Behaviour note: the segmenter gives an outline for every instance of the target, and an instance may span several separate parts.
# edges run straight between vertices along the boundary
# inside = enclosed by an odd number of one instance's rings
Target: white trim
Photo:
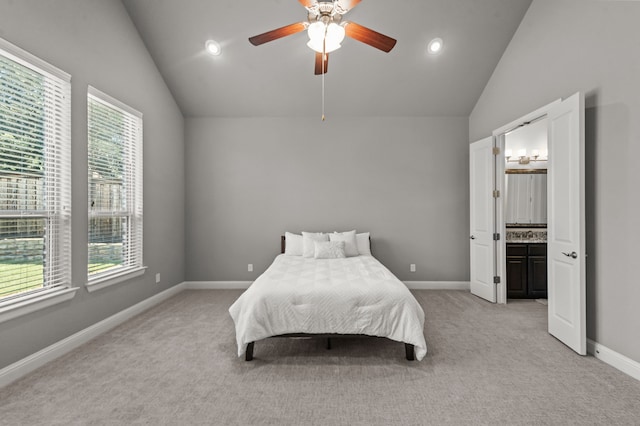
[[[587,353],[628,375],[640,381],[640,363],[633,360],[598,343],[590,339],[587,339]]]
[[[213,290],[236,289],[247,289],[254,281],[187,281],[185,283],[186,289],[191,290]]]
[[[424,290],[469,290],[470,286],[469,281],[405,281],[404,283],[409,289]],[[210,290],[233,289],[247,289],[252,283],[252,281],[185,281],[186,289],[193,290]]]
[[[71,80],[71,75],[50,64],[34,55],[5,40],[0,37],[0,51],[12,60],[24,66],[41,74],[69,83]],[[38,69],[34,69],[35,66]]]
[[[65,286],[61,288],[49,289],[36,292],[25,296],[4,301],[0,305],[0,323],[13,319],[20,316],[26,315],[45,308],[73,299],[79,287],[70,288]]]
[[[420,290],[470,290],[470,281],[404,281],[404,283],[409,289]]]
[[[144,274],[147,267],[138,267],[140,268],[129,269],[116,273],[111,273],[103,277],[97,277],[91,280],[85,284],[88,291],[91,292],[123,282]]]
[[[135,109],[124,103],[101,91],[90,85],[89,84],[87,91],[89,97],[98,102],[108,107],[120,109],[122,112],[130,114],[141,119],[143,118],[143,114]]]
[[[528,122],[535,121],[543,116],[547,115],[551,108],[561,103],[563,99],[559,98],[546,105],[543,106],[529,113],[524,115],[519,118],[508,123],[496,129],[492,132],[492,136],[496,137],[502,134],[510,132],[514,130],[524,124]]]
[[[96,337],[110,330],[137,315],[172,297],[181,292],[186,288],[183,282],[162,292],[140,302],[101,321],[78,332],[43,349],[0,370],[0,388],[9,384],[21,378],[42,366],[69,352]]]

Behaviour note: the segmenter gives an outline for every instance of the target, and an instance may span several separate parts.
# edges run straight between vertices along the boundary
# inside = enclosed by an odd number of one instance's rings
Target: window
[[[142,114],[92,87],[88,89],[88,209],[89,219],[88,242],[88,276],[90,288],[98,288],[106,283],[112,283],[114,278],[128,277],[142,272],[142,234],[143,220],[142,185]]]
[[[40,300],[64,293],[74,292],[65,290],[71,284],[71,243],[70,238],[71,214],[70,143],[70,76],[0,38],[0,314],[0,320],[6,319],[8,310],[23,309],[25,300]]]

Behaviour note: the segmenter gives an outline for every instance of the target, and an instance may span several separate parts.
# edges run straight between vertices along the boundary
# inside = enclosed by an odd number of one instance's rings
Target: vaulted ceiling
[[[329,69],[324,82],[326,115],[359,116],[468,116],[527,10],[532,0],[364,0],[345,15],[345,20],[355,22],[397,39],[397,45],[389,54],[348,38],[344,40],[342,48],[330,54]],[[122,0],[157,66],[185,116],[312,116],[321,113],[322,77],[314,75],[314,52],[306,46],[307,34],[303,32],[255,47],[248,42],[249,37],[289,24],[306,20],[306,9],[295,0]],[[427,43],[435,37],[444,39],[444,50],[437,56],[426,54]],[[204,49],[207,39],[215,39],[222,46],[222,55],[215,57],[207,54]]]

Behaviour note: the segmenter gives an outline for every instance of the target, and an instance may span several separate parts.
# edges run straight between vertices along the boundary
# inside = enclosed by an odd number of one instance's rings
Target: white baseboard
[[[587,352],[595,357],[632,377],[640,381],[640,363],[635,361],[604,346],[587,338]]]
[[[181,283],[136,304],[74,334],[47,347],[0,370],[0,388],[9,384],[23,377],[38,368],[73,350],[83,344],[123,323],[133,317],[181,292],[185,289],[185,283]]]
[[[410,289],[421,290],[470,290],[470,282],[446,281],[404,281],[405,285]],[[233,289],[246,289],[251,285],[252,281],[187,281],[185,283],[186,289],[193,290],[210,290]]]
[[[466,281],[404,281],[405,285],[410,289],[419,290],[470,290],[470,282]]]
[[[253,281],[186,281],[185,284],[185,289],[192,290],[213,290],[236,289],[247,289],[251,285]]]

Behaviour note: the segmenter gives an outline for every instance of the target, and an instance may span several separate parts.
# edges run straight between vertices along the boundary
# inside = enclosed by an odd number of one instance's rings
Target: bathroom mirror
[[[547,221],[547,179],[546,170],[537,170],[527,171],[520,170],[516,173],[507,172],[505,183],[505,222],[507,226],[528,225],[546,225]]]

